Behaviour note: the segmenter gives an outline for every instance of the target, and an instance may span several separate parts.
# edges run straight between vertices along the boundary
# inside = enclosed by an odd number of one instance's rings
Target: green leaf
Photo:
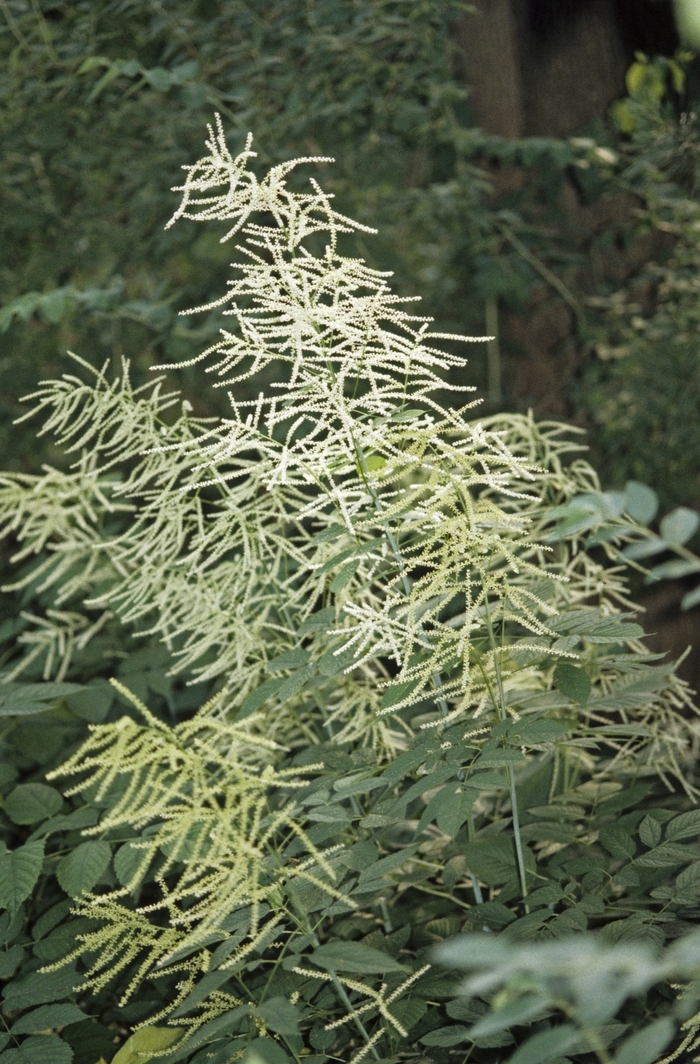
[[[675,881],[676,887],[679,892],[686,892],[690,893],[694,896],[700,895],[700,860],[690,865],[686,868],[677,876]]]
[[[15,824],[24,825],[33,824],[46,819],[60,812],[63,805],[63,799],[58,790],[45,784],[39,783],[21,784],[13,789],[5,800],[4,811]]]
[[[268,1038],[261,1037],[254,1040],[248,1044],[242,1057],[238,1058],[242,1064],[290,1064],[290,1058],[284,1051],[280,1044]],[[123,1064],[114,1058],[112,1064]]]
[[[676,841],[682,839],[696,837],[700,834],[700,810],[693,810],[688,812],[681,814],[670,821],[666,827],[666,839],[669,841]]]
[[[448,783],[431,799],[423,813],[416,829],[416,835],[420,834],[434,818],[441,831],[454,838],[462,824],[466,821],[477,798],[477,793],[473,790],[463,794],[460,784]]]
[[[380,710],[385,710],[391,708],[410,696],[410,695],[420,684],[420,679],[414,679],[412,680],[393,684],[386,688],[380,703]]]
[[[494,790],[503,789],[508,786],[508,782],[504,777],[492,772],[480,772],[470,776],[464,780],[463,785],[469,787],[481,790]]]
[[[382,951],[355,941],[336,941],[319,946],[309,958],[318,966],[328,971],[352,972],[358,974],[374,974],[406,970],[398,962]]]
[[[507,742],[519,745],[531,745],[556,741],[558,739],[574,730],[576,726],[575,721],[540,719],[533,721],[520,721],[510,727],[505,737]]]
[[[112,1064],[144,1064],[149,1058],[142,1054],[157,1054],[173,1046],[174,1043],[180,1039],[182,1032],[171,1027],[157,1027],[144,1027],[132,1034],[112,1059]]]
[[[145,859],[144,849],[130,842],[126,842],[115,852],[113,865],[115,874],[121,886],[129,886]]]
[[[514,841],[512,837],[500,836],[493,836],[470,843],[465,844],[463,852],[467,860],[469,869],[490,886],[500,886],[512,878],[516,865],[516,859]]]
[[[67,697],[66,701],[70,709],[78,716],[89,723],[103,723],[107,717],[115,697],[115,690],[108,682],[101,678],[97,678],[89,681],[83,689]]]
[[[622,556],[630,560],[641,560],[645,558],[650,557],[668,550],[668,543],[664,540],[658,537],[652,537],[628,545],[622,552]]]
[[[477,1038],[497,1033],[513,1026],[530,1023],[543,1017],[551,1006],[549,1000],[540,994],[526,994],[517,1000],[501,1008],[492,1010],[475,1024],[468,1034],[473,1041]]]
[[[12,976],[23,959],[25,954],[24,948],[20,944],[15,944],[8,949],[0,951],[0,979],[7,979]]]
[[[660,535],[664,542],[672,546],[680,546],[690,540],[697,530],[700,523],[700,514],[681,505],[664,517],[660,523]]]
[[[269,699],[276,694],[285,682],[285,677],[267,680],[254,691],[249,694],[244,701],[235,718],[236,722],[242,720],[253,713]]]
[[[296,648],[287,651],[279,655],[268,662],[267,667],[270,672],[285,670],[299,667],[306,664],[309,659],[309,652],[301,648]]]
[[[33,831],[31,838],[45,837],[58,832],[80,830],[86,827],[94,826],[99,818],[99,810],[93,806],[85,805],[68,814],[55,816],[46,821]]]
[[[622,828],[616,824],[605,824],[601,826],[599,837],[601,843],[612,856],[618,858],[629,858],[633,857],[636,851],[636,846],[632,837]]]
[[[6,986],[3,993],[6,1011],[12,1012],[61,999],[71,995],[74,989],[82,984],[82,977],[71,968],[62,968],[56,971],[46,972],[35,972],[13,981]]]
[[[681,607],[683,610],[687,610],[700,603],[700,584],[696,588],[686,594],[683,598],[681,603]]]
[[[355,574],[359,567],[360,561],[356,559],[344,566],[332,581],[329,588],[331,592],[336,593],[342,590]]]
[[[646,576],[646,583],[651,583],[666,579],[678,579],[694,573],[700,572],[700,562],[681,559],[674,559],[663,563],[651,569]]]
[[[80,1022],[71,1024],[62,1033],[62,1037],[73,1049],[75,1056],[75,1064],[99,1064],[100,1060],[110,1060],[115,1050],[113,1039],[114,1031],[93,1020],[85,1019]]]
[[[69,1045],[59,1037],[51,1035],[36,1035],[28,1038],[23,1041],[20,1049],[6,1050],[1,1056],[2,1064],[71,1064],[73,1057],[73,1051]]]
[[[67,696],[83,689],[81,684],[53,682],[23,684],[14,682],[0,685],[0,717],[7,716],[25,716],[45,712],[48,707],[43,703]]]
[[[425,1035],[420,1040],[421,1043],[428,1046],[443,1047],[450,1047],[458,1044],[468,1039],[469,1035],[468,1029],[461,1025],[448,1025],[432,1031]]]
[[[623,788],[611,797],[600,803],[598,807],[598,813],[601,815],[608,815],[612,813],[616,813],[639,805],[651,789],[651,783],[635,784],[631,787]]]
[[[13,851],[8,851],[2,843],[0,853],[0,907],[6,908],[13,914],[18,910],[23,901],[29,897],[39,877],[44,857],[44,841],[35,840],[27,843]]]
[[[671,1041],[675,1032],[675,1025],[672,1019],[664,1016],[633,1035],[622,1044],[616,1053],[613,1064],[653,1064]]]
[[[166,92],[172,87],[174,80],[171,73],[167,69],[160,67],[156,67],[149,69],[144,69],[143,74],[150,86],[155,90],[159,92]]]
[[[255,1009],[255,1015],[262,1019],[268,1028],[274,1032],[286,1035],[293,1035],[298,1033],[299,1010],[286,998],[279,995],[266,1001]]]
[[[658,511],[659,501],[656,492],[645,484],[630,479],[625,486],[624,499],[624,510],[637,524],[647,525],[652,521]]]
[[[587,702],[591,692],[591,682],[585,670],[574,666],[566,662],[560,662],[556,667],[554,673],[554,684],[559,691],[576,702],[583,705]]]
[[[60,1003],[42,1006],[24,1015],[13,1024],[11,1029],[13,1034],[28,1034],[66,1026],[86,1019],[85,1013],[76,1005],[72,1003]]]
[[[564,1024],[537,1033],[518,1048],[514,1054],[508,1060],[507,1064],[544,1064],[554,1058],[563,1056],[579,1039],[580,1035],[576,1028],[570,1024]]]
[[[327,631],[327,629],[335,625],[337,617],[337,612],[335,607],[326,607],[314,613],[304,621],[298,630],[298,635],[303,636],[321,631]]]
[[[646,816],[639,826],[639,835],[642,842],[647,846],[651,848],[655,847],[660,842],[662,831],[661,826],[657,820],[650,816]]]
[[[478,770],[489,767],[504,767],[523,763],[526,759],[525,755],[518,750],[502,748],[485,748],[483,753],[473,762],[473,767]]]
[[[686,846],[673,842],[664,842],[659,846],[639,856],[636,860],[636,864],[640,867],[668,867],[682,862],[684,863],[695,860],[697,856],[697,850],[692,846]]]
[[[376,889],[380,885],[378,881],[385,875],[401,867],[419,848],[418,844],[402,847],[394,853],[380,859],[364,870],[360,875],[357,888],[358,891]]]
[[[427,1002],[419,998],[410,998],[401,1000],[392,1004],[390,1010],[395,1017],[408,1032],[420,1021],[427,1011]]]
[[[302,689],[305,684],[314,674],[314,668],[310,665],[305,665],[290,676],[286,678],[277,693],[279,699],[282,703],[293,697]]]
[[[107,842],[99,840],[91,840],[80,844],[59,862],[56,874],[60,885],[69,896],[76,898],[91,890],[108,867],[111,857],[111,847]]]

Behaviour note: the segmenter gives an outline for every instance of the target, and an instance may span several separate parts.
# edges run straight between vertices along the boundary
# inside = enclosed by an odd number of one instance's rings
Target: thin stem
[[[523,848],[522,844],[516,786],[512,766],[506,765],[506,773],[510,791],[515,847],[522,898],[525,905],[526,913],[530,911],[526,903],[528,891]],[[502,721],[508,720],[500,663],[496,655],[497,647],[488,605],[488,597],[485,592],[484,602],[485,606],[485,614],[491,647],[494,653],[494,663],[498,693],[497,707]],[[503,607],[505,612],[505,600]]]
[[[381,1059],[378,1054],[370,1036],[360,1018],[356,1013],[343,986],[340,982],[334,970],[329,970],[331,981],[338,995],[348,1011],[375,1060],[379,1061]],[[287,886],[297,912],[297,918],[310,937],[315,948],[320,947],[320,941],[311,925],[307,915],[297,896],[293,883],[289,881]],[[282,867],[279,855],[275,854],[278,864]]]
[[[558,292],[575,313],[579,323],[583,322],[585,315],[582,305],[560,278],[551,270],[520,241],[511,230],[504,225],[500,225],[499,229],[504,237],[522,257],[526,261],[536,270],[545,281]]]

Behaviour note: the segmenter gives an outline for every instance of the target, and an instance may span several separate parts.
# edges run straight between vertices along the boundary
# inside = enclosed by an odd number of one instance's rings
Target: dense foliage
[[[605,495],[567,427],[506,413],[469,421],[469,404],[447,409],[437,399],[460,360],[458,336],[438,332],[344,244],[367,228],[338,212],[315,175],[297,191],[312,159],[259,170],[249,143],[236,157],[217,124],[203,159],[188,168],[174,218],[217,224],[235,266],[227,291],[198,310],[224,313],[220,336],[190,361],[230,398],[227,417],[202,419],[161,380],[134,389],[126,362],[118,376],[76,358],[76,371],[40,385],[32,406],[69,461],[38,475],[9,471],[0,480],[3,529],[15,542],[23,614],[3,661],[2,851],[4,1064],[128,1064],[151,1052],[195,1064],[422,1058],[446,1063],[456,1048],[478,1064],[560,1061],[649,1064],[697,1046],[700,946],[694,929],[700,895],[696,761],[700,724],[684,683],[645,648],[617,561],[656,540],[645,527],[650,492],[632,481],[619,496]]]

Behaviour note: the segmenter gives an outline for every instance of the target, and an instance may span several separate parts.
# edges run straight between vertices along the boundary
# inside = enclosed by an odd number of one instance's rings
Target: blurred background
[[[129,358],[136,383],[147,382],[160,362],[186,361],[213,341],[221,317],[178,313],[223,293],[233,251],[215,229],[184,222],[165,233],[184,165],[202,156],[207,123],[220,112],[234,153],[252,130],[260,168],[300,154],[334,155],[320,179],[337,196],[337,208],[380,230],[349,248],[379,268],[393,270],[400,294],[420,294],[441,330],[494,335],[492,342],[473,345],[458,383],[473,385],[485,411],[529,411],[583,428],[604,489],[620,489],[631,480],[650,486],[659,505],[648,510],[652,528],[681,507],[684,549],[696,546],[700,497],[700,62],[692,51],[694,0],[574,0],[82,0],[0,0],[0,468],[30,472],[67,462],[31,422],[13,426],[37,380],[71,371],[67,348],[97,365]],[[700,644],[700,610],[696,562],[677,560],[662,583],[634,582],[653,646],[679,656],[689,643]],[[196,366],[170,375],[202,415],[227,413],[227,399]],[[700,687],[700,656],[694,652],[683,665],[685,677]]]

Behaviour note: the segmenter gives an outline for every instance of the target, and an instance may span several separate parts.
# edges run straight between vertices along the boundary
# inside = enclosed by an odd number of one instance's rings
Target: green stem
[[[522,843],[516,785],[512,767],[506,765],[506,772],[510,792],[512,812],[514,837],[522,899],[524,903],[528,894],[524,855]],[[508,721],[500,664],[496,657],[497,648],[488,605],[488,597],[484,588],[485,613],[490,642],[494,655],[494,662],[498,692],[497,707],[501,721]],[[525,904],[525,911],[529,913],[529,907]]]
[[[358,1031],[368,1046],[373,1057],[377,1062],[381,1059],[378,1054],[375,1047],[371,1042],[371,1038],[360,1018],[355,1012],[345,989],[340,982],[334,970],[329,970],[330,978],[336,992],[347,1009]],[[320,941],[310,924],[308,917],[299,901],[293,884],[289,880],[287,886],[298,914],[298,918],[302,926],[312,938],[314,949],[320,947]],[[278,856],[276,855],[278,863],[282,866]]]

